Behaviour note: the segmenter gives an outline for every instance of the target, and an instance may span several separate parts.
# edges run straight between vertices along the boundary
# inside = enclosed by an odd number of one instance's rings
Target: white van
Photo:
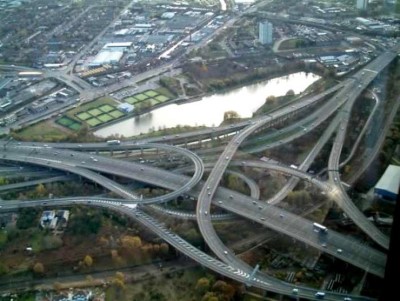
[[[315,295],[316,298],[319,299],[324,299],[325,293],[321,292],[317,292]]]

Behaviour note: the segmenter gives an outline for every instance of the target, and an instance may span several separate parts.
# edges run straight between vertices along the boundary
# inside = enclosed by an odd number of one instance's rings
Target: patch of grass
[[[101,121],[96,118],[92,118],[86,121],[89,126],[93,127],[98,125],[102,123]]]
[[[70,128],[72,130],[77,131],[81,129],[81,124],[74,122],[76,123],[74,123],[67,127]]]
[[[124,113],[118,110],[114,110],[114,111],[107,113],[116,119],[122,116],[124,116]]]
[[[42,250],[42,244],[43,236],[44,236],[42,231],[35,231],[31,237],[31,242],[30,246],[32,247],[33,251],[33,252],[38,253]]]
[[[103,122],[107,122],[113,120],[114,118],[108,114],[104,114],[97,116],[98,119]]]
[[[55,121],[65,127],[72,130],[76,131],[80,129],[81,127],[81,123],[71,119],[68,117],[64,116]]]
[[[4,245],[7,241],[7,232],[3,230],[0,230],[0,247]]]
[[[150,97],[153,97],[158,95],[158,93],[156,91],[152,90],[147,90],[149,91],[145,91],[144,94]]]
[[[116,107],[107,104],[105,105],[101,105],[103,106],[98,107],[98,109],[106,113],[107,113],[114,110],[115,108]]]
[[[148,96],[144,94],[141,93],[139,94],[134,95],[134,98],[139,99],[137,100],[142,101],[148,98]]]
[[[305,43],[306,42],[302,39],[298,38],[292,38],[294,39],[289,39],[282,42],[279,46],[279,50],[283,50],[294,49],[298,48],[304,45]]]
[[[67,130],[63,130],[59,128],[54,126],[54,124],[50,121],[44,121],[25,128],[17,132],[15,138],[25,141],[61,141],[65,139],[68,135]]]
[[[67,127],[75,122],[75,121],[67,117],[64,116],[56,120],[57,123],[63,126]]]
[[[87,112],[91,115],[95,117],[102,114],[103,112],[97,108],[94,108],[88,111]]]
[[[174,99],[175,98],[174,94],[171,93],[168,89],[164,87],[161,87],[154,90],[154,91],[161,95],[165,95],[166,96],[170,99]]]
[[[141,100],[136,99],[138,98],[133,97],[129,97],[125,99],[124,100],[124,101],[130,104],[134,104],[140,102]]]
[[[169,100],[170,99],[166,96],[162,95],[157,95],[159,96],[153,97],[160,102],[164,102]]]
[[[83,112],[79,113],[75,116],[81,120],[85,121],[86,120],[92,117],[91,115],[86,112]]]

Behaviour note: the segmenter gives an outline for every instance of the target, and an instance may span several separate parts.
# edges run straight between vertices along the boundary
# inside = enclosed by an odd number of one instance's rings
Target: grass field
[[[115,110],[115,107],[107,104],[105,105],[103,105],[97,108],[103,112],[107,113],[111,111]]]
[[[103,112],[97,108],[94,108],[86,112],[93,116],[95,117],[102,114]]]
[[[56,122],[63,126],[67,127],[74,123],[75,123],[75,121],[67,117],[64,116],[56,120]]]
[[[66,116],[62,116],[62,117],[56,120],[56,124],[57,123],[65,127],[74,131],[76,131],[80,129],[81,127],[81,123],[74,120]]]
[[[159,94],[167,96],[170,99],[176,98],[175,97],[168,89],[164,87],[161,87],[154,90],[154,91],[158,93]]]
[[[116,119],[120,117],[124,116],[124,113],[118,110],[114,110],[114,111],[107,113],[111,116],[115,118],[113,119]]]
[[[160,102],[164,102],[169,100],[170,99],[166,96],[162,95],[157,95],[159,96],[156,96],[153,98]]]
[[[159,94],[155,91],[153,90],[149,90],[145,92],[144,93],[144,94],[150,97],[153,97],[158,95]]]
[[[144,94],[141,93],[139,94],[134,95],[134,98],[139,99],[137,100],[142,101],[148,98],[148,96]]]
[[[124,100],[124,101],[130,104],[134,104],[142,101],[135,97],[129,97],[125,99]]]
[[[86,120],[86,121],[89,126],[93,127],[98,125],[102,123],[101,121],[96,118],[92,118],[88,120]]]
[[[100,107],[104,105],[117,106],[118,104],[116,101],[109,97],[103,97],[94,101],[87,103],[84,104],[67,112],[66,115],[72,119],[75,119],[75,115],[79,113],[87,111],[91,109]]]
[[[81,129],[81,124],[79,124],[75,122],[75,123],[72,124],[67,127],[70,128],[72,130],[77,131]]]
[[[153,98],[149,99],[146,101],[151,101],[151,106],[153,106],[160,103],[161,102]]]
[[[98,119],[103,122],[107,122],[113,120],[114,118],[108,114],[103,114],[98,116],[97,115],[97,119]]]
[[[55,127],[52,121],[47,120],[27,127],[22,130],[17,132],[18,138],[27,141],[60,141],[65,139],[68,135],[68,131],[63,129],[59,127]]]
[[[83,112],[79,113],[75,116],[81,120],[85,121],[86,120],[92,117],[91,115],[86,112]]]

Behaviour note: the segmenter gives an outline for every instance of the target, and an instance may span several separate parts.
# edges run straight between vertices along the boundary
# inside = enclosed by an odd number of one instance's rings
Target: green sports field
[[[102,123],[101,121],[96,118],[92,118],[88,120],[86,120],[87,125],[88,123],[89,125],[89,126],[93,127],[98,125]]]
[[[92,108],[94,109],[89,109],[91,110],[87,111],[90,115],[95,116],[101,115],[103,112],[97,108]]]
[[[86,112],[83,112],[79,113],[75,116],[81,120],[83,120],[83,121],[88,119],[92,117],[91,115]]]
[[[67,127],[74,123],[75,123],[75,121],[65,116],[62,117],[56,120],[57,123],[63,126]]]
[[[79,124],[75,122],[76,123],[74,123],[69,126],[68,127],[72,130],[77,131],[81,129],[81,124]]]
[[[107,113],[114,110],[115,108],[116,107],[107,104],[105,105],[101,105],[103,106],[98,107],[98,109],[105,113]]]
[[[140,101],[142,101],[148,98],[148,96],[144,94],[140,93],[141,94],[134,94],[136,95],[132,96]]]
[[[153,97],[158,95],[158,93],[156,91],[152,90],[147,90],[149,91],[145,91],[144,94],[150,97]]]
[[[158,100],[160,103],[163,102],[167,101],[170,99],[166,96],[162,95],[157,95],[159,96],[155,96],[154,99]]]
[[[116,119],[125,115],[124,113],[118,110],[114,110],[114,111],[107,113],[111,116],[115,118],[113,119]]]
[[[110,121],[114,119],[113,117],[108,114],[103,114],[98,116],[97,115],[97,119],[99,119],[102,123]]]

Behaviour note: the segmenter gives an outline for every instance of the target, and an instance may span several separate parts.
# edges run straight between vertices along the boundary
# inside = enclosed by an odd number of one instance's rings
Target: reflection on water
[[[236,111],[242,118],[251,117],[256,110],[265,103],[266,98],[271,95],[278,96],[285,95],[289,90],[293,90],[296,94],[301,92],[314,82],[320,78],[317,75],[301,72],[251,85],[233,90],[223,94],[217,94],[205,97],[198,101],[179,105],[173,104],[154,110],[150,113],[128,119],[101,129],[95,132],[96,136],[105,137],[114,134],[119,134],[127,137],[149,132],[150,131],[173,127],[179,125],[200,126],[198,125],[213,126],[218,126],[223,120],[224,113],[228,111]]]

